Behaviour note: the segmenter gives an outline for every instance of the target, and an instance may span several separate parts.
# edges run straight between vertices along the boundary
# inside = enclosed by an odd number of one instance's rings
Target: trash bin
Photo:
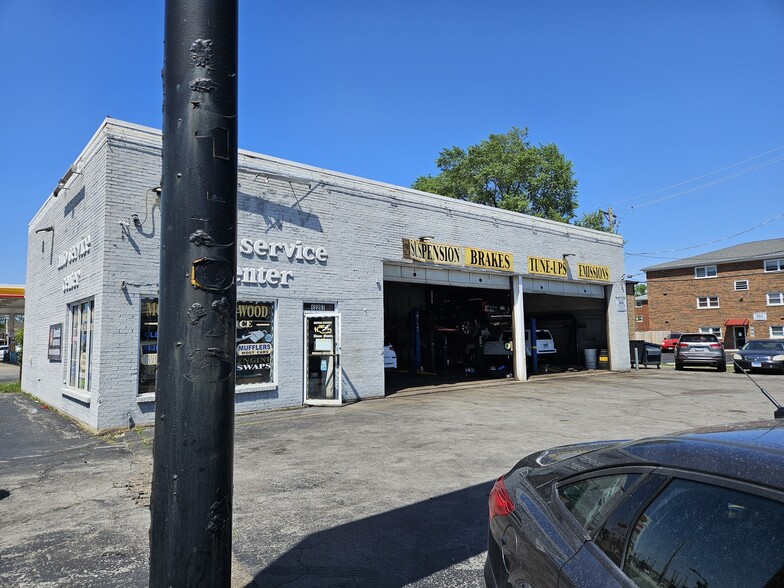
[[[656,344],[647,342],[643,340],[630,340],[630,356],[631,364],[638,368],[640,364],[646,366],[651,365],[655,365],[660,369],[661,359],[661,346]],[[635,366],[635,351],[638,364]]]
[[[596,369],[597,365],[597,349],[584,349],[585,359],[585,365],[586,369]]]
[[[598,355],[598,360],[597,365],[598,369],[609,370],[609,355],[607,349],[600,349]]]
[[[630,359],[633,366],[637,367],[644,362],[645,348],[646,341],[642,340],[629,340],[630,348]]]
[[[661,363],[661,346],[653,343],[645,343],[645,350],[643,362],[646,367],[649,365],[656,365],[659,370]]]

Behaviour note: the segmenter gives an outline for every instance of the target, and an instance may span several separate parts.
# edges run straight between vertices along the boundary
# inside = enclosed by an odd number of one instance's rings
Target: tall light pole
[[[234,416],[236,284],[237,150],[237,0],[167,0],[165,10],[163,145],[158,359],[151,518],[150,587],[229,587],[231,579],[231,546]]]

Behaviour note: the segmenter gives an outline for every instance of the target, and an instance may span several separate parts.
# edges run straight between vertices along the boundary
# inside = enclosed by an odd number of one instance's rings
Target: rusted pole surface
[[[158,360],[151,516],[150,587],[230,586],[233,464],[236,285],[237,151],[237,0],[167,0],[165,14],[163,149]]]

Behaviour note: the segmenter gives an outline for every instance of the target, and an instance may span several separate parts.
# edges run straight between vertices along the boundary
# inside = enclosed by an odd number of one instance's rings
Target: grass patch
[[[21,393],[22,391],[20,382],[9,382],[0,384],[0,393]]]

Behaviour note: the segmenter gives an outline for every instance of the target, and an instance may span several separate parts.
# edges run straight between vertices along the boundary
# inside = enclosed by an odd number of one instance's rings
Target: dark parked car
[[[630,442],[601,442],[559,447],[527,456],[496,482],[490,494],[488,550],[484,573],[487,586],[586,588],[636,587],[703,588],[732,587],[771,588],[784,586],[784,420],[775,420],[705,429]]]
[[[718,371],[722,372],[726,371],[726,357],[724,347],[715,335],[702,333],[684,333],[680,337],[675,348],[675,370],[682,370],[685,365],[710,366],[717,367]]]
[[[678,340],[682,334],[681,332],[672,332],[664,338],[662,342],[661,347],[662,352],[672,352],[677,344]]]
[[[733,354],[734,371],[740,374],[743,370],[750,371],[760,371],[784,373],[784,341],[780,339],[770,339],[768,340],[753,340],[749,341],[740,349]]]

